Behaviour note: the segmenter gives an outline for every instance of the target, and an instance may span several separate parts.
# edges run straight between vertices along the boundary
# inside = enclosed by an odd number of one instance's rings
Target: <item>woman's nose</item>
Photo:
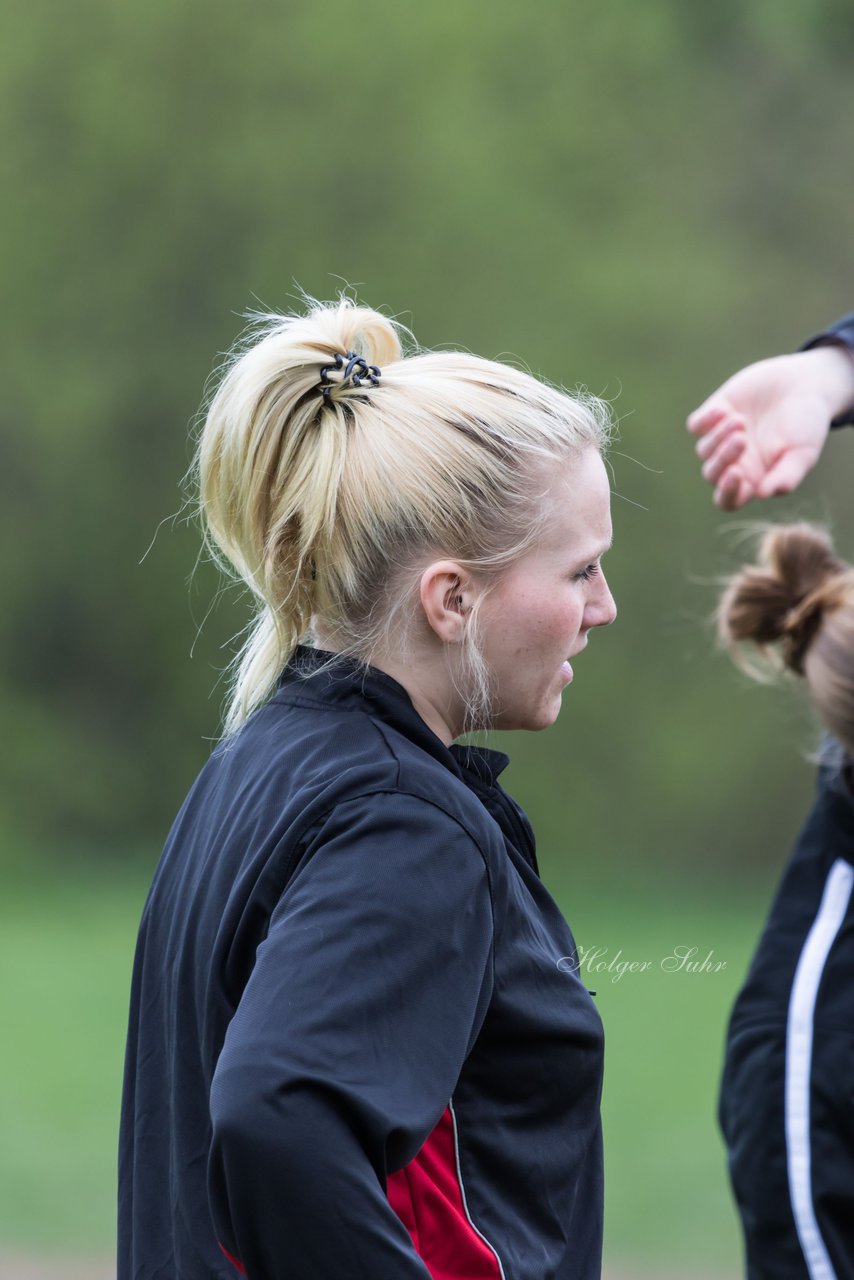
[[[617,608],[609,587],[603,575],[601,575],[599,581],[600,589],[594,598],[589,601],[586,616],[587,623],[590,627],[609,625],[614,621],[617,615]]]

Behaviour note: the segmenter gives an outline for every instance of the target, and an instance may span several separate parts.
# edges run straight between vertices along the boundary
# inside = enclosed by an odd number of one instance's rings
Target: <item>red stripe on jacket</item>
[[[218,1242],[220,1249],[228,1261],[236,1268],[240,1275],[245,1277],[247,1273],[242,1263],[232,1255],[224,1247],[221,1242]]]
[[[387,1193],[390,1204],[409,1232],[415,1248],[434,1280],[502,1280],[502,1270],[496,1254],[469,1221],[458,1171],[453,1114],[449,1105],[413,1161],[387,1177]]]

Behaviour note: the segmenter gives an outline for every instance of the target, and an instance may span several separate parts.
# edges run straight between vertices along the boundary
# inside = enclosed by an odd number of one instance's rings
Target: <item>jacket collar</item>
[[[468,784],[495,786],[499,775],[511,761],[505,752],[472,744],[452,743],[449,748],[418,714],[406,689],[394,677],[374,666],[364,667],[349,656],[299,643],[280,676],[275,701],[287,701],[301,691],[319,700],[364,709],[391,725],[432,755]],[[332,659],[332,664],[322,670],[318,668]]]

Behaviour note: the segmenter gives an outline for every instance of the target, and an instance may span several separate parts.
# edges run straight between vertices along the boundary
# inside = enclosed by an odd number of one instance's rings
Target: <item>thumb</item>
[[[801,482],[809,469],[810,463],[802,451],[790,451],[783,455],[766,473],[757,485],[756,492],[758,497],[763,498],[786,494],[795,490]]]

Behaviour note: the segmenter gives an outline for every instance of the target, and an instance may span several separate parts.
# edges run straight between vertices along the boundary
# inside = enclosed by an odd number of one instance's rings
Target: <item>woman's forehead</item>
[[[565,546],[567,542],[582,543],[589,547],[592,560],[603,554],[611,547],[612,529],[610,511],[610,488],[607,471],[601,458],[596,450],[589,450],[574,464],[565,470],[556,472],[550,484],[548,498],[549,516],[547,526],[549,540],[553,539]]]

